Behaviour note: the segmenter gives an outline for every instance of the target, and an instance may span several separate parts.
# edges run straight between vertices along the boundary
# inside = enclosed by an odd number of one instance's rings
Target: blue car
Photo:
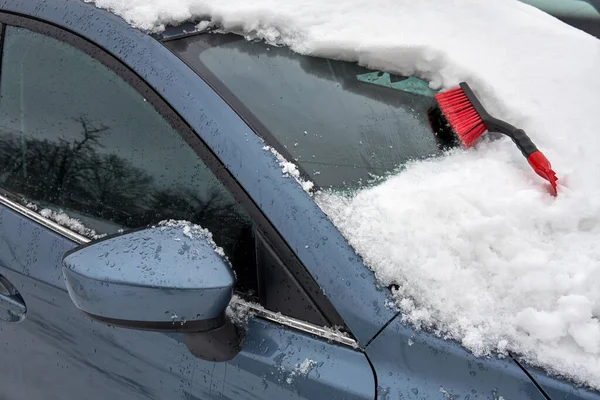
[[[236,36],[198,31],[184,25],[152,36],[135,29],[118,17],[79,0],[0,0],[0,400],[131,399],[599,399],[600,395],[537,370],[513,357],[477,358],[457,344],[407,326],[394,308],[390,288],[383,288],[307,192],[323,188],[348,192],[409,159],[436,155],[450,144],[432,133],[432,92],[422,80],[372,71],[350,63],[303,56]]]

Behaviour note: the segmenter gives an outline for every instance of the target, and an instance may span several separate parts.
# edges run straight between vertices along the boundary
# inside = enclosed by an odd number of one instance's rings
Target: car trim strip
[[[280,313],[276,313],[265,309],[258,304],[247,302],[239,298],[234,298],[232,301],[233,304],[248,308],[253,314],[263,319],[303,332],[307,333],[341,344],[354,348],[358,348],[358,344],[357,341],[345,335],[341,332],[317,326],[307,322],[288,317]]]
[[[0,204],[4,205],[10,209],[31,219],[49,229],[79,244],[87,243],[91,240],[66,228],[55,222],[42,216],[36,212],[18,203],[11,200],[3,194],[0,194]]]
[[[358,348],[358,343],[353,339],[340,332],[329,329],[267,310],[257,304],[248,302],[236,296],[232,302],[237,305],[247,308],[256,316],[269,321],[306,333],[354,348]],[[20,214],[61,235],[71,240],[80,245],[87,244],[92,240],[75,232],[74,232],[55,222],[42,216],[36,212],[10,199],[5,194],[0,194],[0,203],[15,212]]]

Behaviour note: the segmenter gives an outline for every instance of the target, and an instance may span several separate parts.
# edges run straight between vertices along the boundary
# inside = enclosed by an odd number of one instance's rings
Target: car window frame
[[[211,34],[210,30],[170,36],[164,38],[160,37],[160,42],[173,54],[197,74],[250,128],[253,132],[276,150],[281,155],[287,160],[293,160],[294,158],[288,149],[279,142],[261,120],[254,115],[244,103],[235,96],[231,90],[218,79],[216,75],[201,63],[198,65],[192,65],[173,49],[179,42],[191,37],[204,34]],[[310,181],[310,177],[302,165],[298,163],[296,167],[302,179]],[[321,188],[315,185],[312,190],[317,190]]]
[[[117,57],[88,39],[63,27],[41,20],[0,10],[0,75],[1,70],[5,32],[7,26],[20,27],[58,40],[83,52],[102,64],[116,74],[148,101],[159,114],[185,141],[252,220],[257,230],[267,237],[272,248],[281,258],[284,266],[301,286],[303,293],[329,323],[344,332],[350,332],[340,315],[323,293],[320,287],[283,238],[217,156],[207,146],[200,135],[196,134],[183,117],[166,102],[164,98],[141,77],[122,62]],[[74,242],[81,244],[87,241],[93,240],[70,230],[43,217],[23,204],[21,198],[0,187],[0,200],[5,200],[11,203],[6,205],[28,218],[39,223]],[[312,325],[309,321],[303,323]],[[127,228],[125,232],[132,231]],[[292,325],[298,326],[298,322]],[[314,325],[317,331],[319,327]]]

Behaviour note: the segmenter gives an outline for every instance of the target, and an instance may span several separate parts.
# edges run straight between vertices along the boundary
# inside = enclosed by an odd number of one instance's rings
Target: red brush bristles
[[[455,88],[443,93],[436,94],[435,97],[446,119],[465,147],[470,147],[487,129],[483,121],[464,92],[461,88]]]

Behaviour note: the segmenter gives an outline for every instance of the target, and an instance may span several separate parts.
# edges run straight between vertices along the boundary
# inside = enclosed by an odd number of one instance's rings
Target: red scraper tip
[[[541,177],[545,179],[550,183],[551,187],[551,193],[553,196],[557,196],[557,183],[556,183],[558,179],[555,172],[552,169],[550,163],[541,151],[536,151],[527,158],[530,165],[537,174]]]

